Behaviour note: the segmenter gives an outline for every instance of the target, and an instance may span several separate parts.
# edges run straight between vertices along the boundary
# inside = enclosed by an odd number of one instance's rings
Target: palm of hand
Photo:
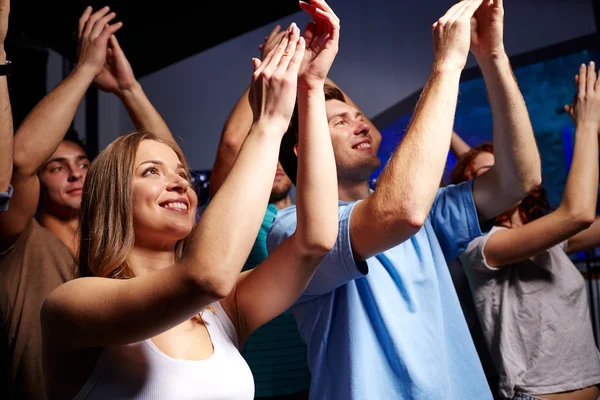
[[[503,36],[503,21],[504,15],[503,10],[494,4],[489,5],[484,4],[475,14],[476,23],[472,34],[471,47],[475,54],[488,54],[493,52],[502,48]]]
[[[305,56],[299,74],[301,76],[309,76],[318,79],[325,79],[332,62],[334,56],[328,47],[329,38],[325,35],[318,35],[311,38],[309,34],[307,38],[307,44],[305,52]]]

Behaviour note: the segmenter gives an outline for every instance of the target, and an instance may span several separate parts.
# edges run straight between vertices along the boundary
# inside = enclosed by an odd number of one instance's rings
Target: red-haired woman
[[[228,176],[194,228],[197,198],[190,184],[185,158],[175,143],[160,141],[155,136],[141,131],[115,140],[92,162],[85,183],[81,205],[80,269],[82,277],[61,285],[46,299],[41,312],[45,382],[48,399],[252,399],[255,391],[251,371],[239,352],[244,340],[254,330],[290,307],[304,291],[323,256],[334,246],[338,232],[338,203],[336,170],[325,108],[324,81],[338,49],[339,20],[323,0],[314,0],[300,5],[316,21],[303,36],[293,23],[279,43],[262,62],[255,58],[251,89],[253,124]],[[274,180],[281,141],[290,121],[298,97],[300,155],[298,159],[297,204],[298,222],[295,232],[254,269],[240,274],[260,227]]]
[[[600,392],[596,385],[600,383],[600,355],[594,341],[587,295],[584,278],[566,254],[594,247],[600,243],[600,224],[595,215],[598,187],[598,133],[600,129],[600,82],[597,78],[594,63],[587,66],[582,65],[576,79],[578,92],[571,110],[576,126],[573,160],[561,203],[555,211],[550,208],[544,191],[540,188],[498,218],[489,233],[472,241],[460,258],[466,272],[485,339],[499,374],[499,395],[503,398],[530,399],[568,399],[597,400]],[[472,149],[463,156],[453,172],[453,184],[485,173],[494,162],[492,145],[486,144]]]

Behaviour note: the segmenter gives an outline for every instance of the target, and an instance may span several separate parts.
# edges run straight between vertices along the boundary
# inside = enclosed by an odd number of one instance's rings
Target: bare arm
[[[457,160],[459,160],[467,153],[471,150],[471,147],[453,130],[451,139],[450,148],[452,153]]]
[[[594,222],[598,187],[598,130],[600,126],[600,94],[595,93],[596,75],[592,62],[588,71],[582,66],[579,77],[587,75],[590,86],[586,88],[586,79],[581,79],[579,88],[580,100],[575,106],[579,114],[574,149],[573,160],[561,202],[557,210],[543,217],[528,223],[521,227],[495,232],[486,242],[484,253],[489,266],[501,266],[524,260],[561,242],[589,227]]]
[[[7,76],[0,76],[0,148],[3,149],[0,155],[0,192],[7,192],[12,175],[13,151],[13,123],[11,107],[8,91],[7,80]],[[10,11],[10,0],[0,0],[0,64],[6,64],[6,55],[4,47],[4,42],[8,28],[8,18]]]
[[[480,219],[487,220],[495,217],[505,211],[524,198],[532,190],[541,184],[541,164],[526,105],[511,68],[508,57],[504,49],[503,38],[504,12],[502,0],[484,3],[475,15],[477,24],[472,43],[472,50],[483,73],[493,117],[493,141],[495,152],[495,163],[493,167],[474,182],[473,195]]]
[[[70,281],[55,290],[45,302],[42,311],[44,338],[52,347],[67,350],[135,342],[156,335],[190,318],[212,302],[225,298],[232,290],[256,237],[269,196],[277,164],[279,147],[293,111],[296,88],[296,77],[300,61],[293,58],[284,75],[277,69],[283,50],[271,59],[256,67],[253,79],[257,94],[255,117],[251,130],[229,175],[219,192],[208,206],[193,233],[181,259],[172,266],[152,273],[127,280],[100,278],[84,278]],[[282,43],[284,49],[288,41],[287,36]]]
[[[136,79],[130,64],[115,35],[112,35],[109,40],[109,47],[106,54],[107,60],[102,71],[98,74],[94,80],[95,85],[100,89],[106,92],[112,93],[120,98],[136,128],[146,130],[154,133],[163,139],[176,143],[170,130],[162,117],[149,100],[142,87]]]
[[[288,309],[304,291],[321,260],[336,243],[338,231],[338,205],[337,176],[326,111],[324,89],[325,78],[338,50],[339,20],[328,5],[322,0],[312,0],[311,5],[300,3],[302,9],[308,12],[320,26],[311,25],[303,35],[306,39],[305,65],[301,70],[298,92],[298,167],[296,201],[297,224],[296,231],[270,254],[259,266],[248,272],[238,283],[234,299],[237,309],[241,341],[257,328]],[[324,10],[324,17],[317,19],[317,10]],[[314,33],[322,31],[322,36]]]
[[[356,259],[365,259],[393,247],[409,238],[419,230],[425,221],[437,193],[447,157],[457,101],[459,80],[468,55],[470,27],[470,18],[482,1],[462,1],[453,6],[433,27],[435,60],[430,77],[424,88],[404,138],[381,173],[375,192],[354,207],[350,223],[350,236]]]
[[[13,171],[12,183],[15,193],[9,210],[0,216],[0,236],[1,246],[5,247],[18,238],[34,216],[39,198],[39,181],[37,175],[39,169],[59,146],[72,121],[78,106],[98,71],[102,66],[109,36],[121,27],[120,23],[107,25],[116,15],[105,8],[90,16],[91,8],[86,17],[88,29],[82,41],[78,65],[69,76],[39,102],[22,122],[14,138]]]
[[[592,249],[600,245],[600,217],[596,217],[590,227],[576,234],[568,239],[568,243],[566,252],[569,254]]]
[[[244,91],[226,120],[223,128],[217,149],[217,153],[211,174],[209,190],[209,194],[211,198],[216,194],[228,174],[251,127],[253,118],[252,111],[249,100],[249,88]]]

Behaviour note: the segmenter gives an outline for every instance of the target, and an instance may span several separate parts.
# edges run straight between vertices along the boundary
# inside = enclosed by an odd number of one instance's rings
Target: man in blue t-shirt
[[[405,135],[380,175],[374,191],[369,189],[368,178],[381,164],[376,152],[381,138],[365,121],[361,113],[347,103],[342,93],[330,87],[325,88],[327,115],[338,170],[339,208],[339,235],[335,248],[325,257],[303,295],[292,308],[303,339],[308,347],[308,361],[312,376],[310,399],[453,399],[480,400],[492,397],[449,274],[447,263],[458,255],[474,237],[481,235],[480,222],[487,221],[511,207],[541,182],[540,161],[526,107],[512,72],[503,45],[503,10],[501,1],[464,0],[456,4],[433,25],[434,65]],[[461,72],[471,49],[481,68],[486,84],[494,121],[494,143],[503,159],[475,181],[439,188],[451,137]],[[291,207],[277,213],[267,240],[269,252],[294,232],[296,224],[295,208]],[[284,140],[280,159],[288,175],[294,180],[294,147]],[[474,16],[477,23],[471,33],[471,20]]]

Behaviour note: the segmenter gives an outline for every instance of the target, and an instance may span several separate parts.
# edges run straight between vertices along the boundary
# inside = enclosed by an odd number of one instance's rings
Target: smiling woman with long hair
[[[600,384],[600,355],[594,341],[584,278],[567,255],[579,251],[600,245],[600,221],[595,217],[598,189],[598,134],[600,130],[600,82],[597,78],[594,63],[588,66],[582,65],[577,80],[578,94],[571,109],[576,126],[573,160],[559,207],[555,211],[550,207],[544,190],[538,187],[522,201],[497,218],[490,232],[473,240],[459,258],[466,273],[485,340],[499,375],[498,395],[502,398],[563,400],[597,400],[600,392],[596,385]],[[453,171],[453,184],[487,173],[494,162],[493,148],[489,143],[472,149],[464,155]]]
[[[42,307],[43,352],[47,394],[50,399],[166,398],[183,399],[251,399],[254,393],[252,375],[239,350],[250,333],[290,307],[305,289],[323,256],[334,246],[338,232],[336,171],[326,115],[323,91],[325,77],[337,52],[339,21],[325,2],[318,0],[300,6],[318,22],[305,41],[294,23],[263,62],[254,59],[251,98],[254,122],[232,170],[194,228],[197,196],[191,187],[185,157],[174,143],[162,141],[149,132],[137,132],[115,140],[92,162],[85,184],[81,208],[80,277],[57,288],[47,299]],[[302,153],[298,161],[297,207],[298,223],[295,233],[253,270],[240,273],[257,235],[269,197],[278,161],[279,147],[293,112],[297,94]]]

